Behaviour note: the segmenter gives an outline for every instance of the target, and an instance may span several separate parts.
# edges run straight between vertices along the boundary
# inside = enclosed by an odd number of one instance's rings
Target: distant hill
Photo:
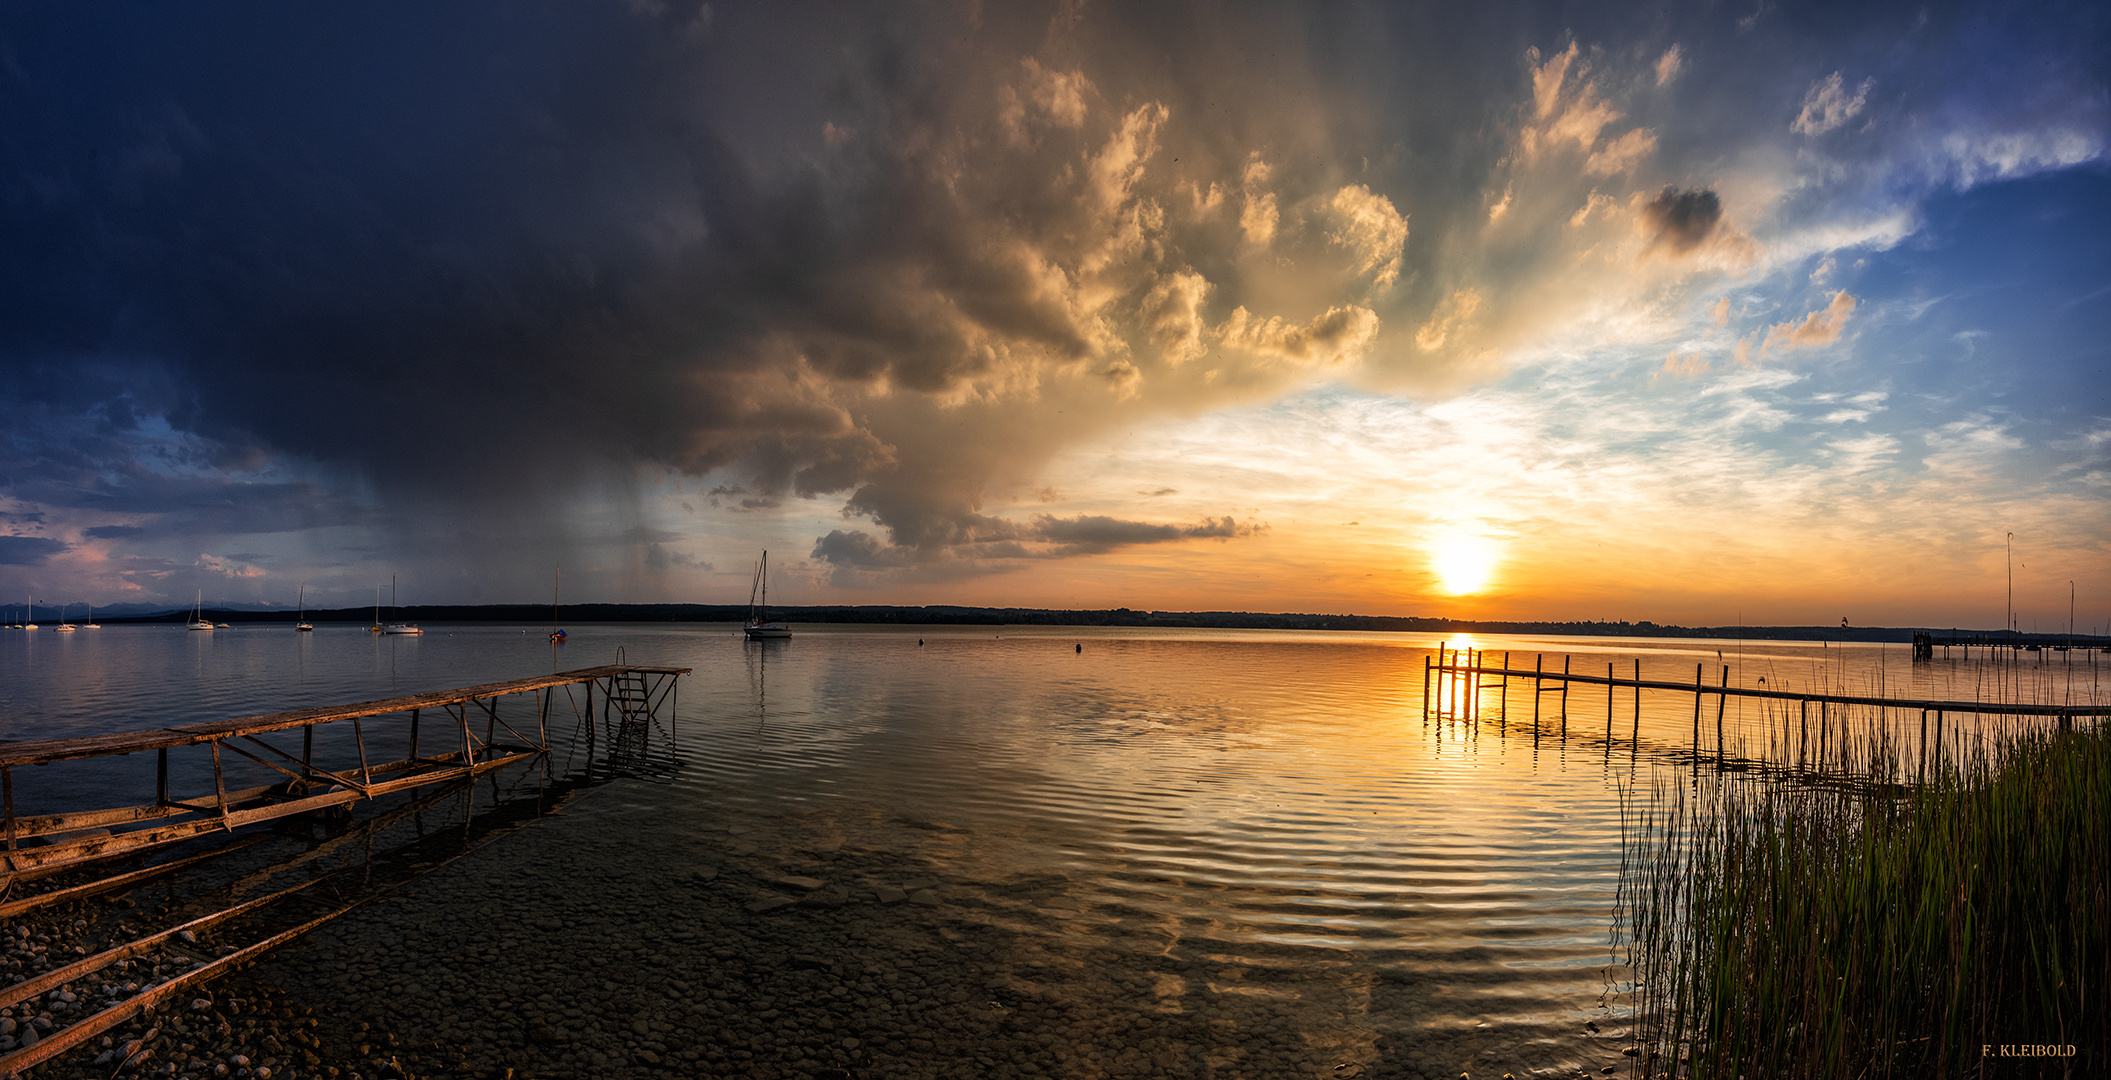
[[[1127,609],[1081,610],[955,606],[816,605],[771,607],[771,618],[788,623],[835,624],[1139,627],[1512,634],[1660,638],[1690,638],[1903,643],[1924,629],[1945,635],[1951,628],[1795,626],[1687,627],[1650,622],[1466,620],[1404,616],[1234,612],[1170,612]],[[687,622],[741,622],[748,616],[745,605],[660,604],[566,604],[561,610],[564,623]],[[418,623],[501,622],[544,624],[550,619],[550,608],[538,605],[428,605],[402,608],[390,617]],[[281,608],[208,608],[204,615],[215,622],[291,624],[297,613]],[[97,610],[105,623],[178,623],[188,620],[189,609],[123,613],[116,608]],[[371,623],[373,608],[309,609],[307,617],[317,623]],[[2075,642],[2102,645],[2105,640],[2078,634]],[[2001,631],[1977,631],[1999,639]]]

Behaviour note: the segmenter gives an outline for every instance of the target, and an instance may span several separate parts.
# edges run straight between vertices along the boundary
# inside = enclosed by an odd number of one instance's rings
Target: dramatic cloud
[[[1369,308],[1344,305],[1330,308],[1304,325],[1289,324],[1280,317],[1257,319],[1243,307],[1234,310],[1219,334],[1227,346],[1301,365],[1336,366],[1357,358],[1378,333],[1379,319]]]
[[[61,541],[40,537],[16,536],[0,536],[0,565],[31,566],[41,563],[50,557],[67,550],[68,545]]]
[[[1684,68],[1684,60],[1681,47],[1675,44],[1663,53],[1655,64],[1655,81],[1658,86],[1664,86],[1677,77]]]
[[[1197,525],[1170,525],[1121,520],[1105,516],[1081,515],[1069,520],[1045,515],[1036,519],[1033,531],[1036,538],[1063,545],[1072,553],[1101,552],[1128,545],[1161,543],[1175,540],[1209,538],[1224,539],[1252,534],[1253,526],[1240,524],[1231,516],[1205,521]]]
[[[1187,540],[1244,538],[1267,530],[1266,524],[1242,523],[1233,517],[1207,518],[1197,524],[1152,523],[1100,515],[1079,515],[1067,518],[1044,514],[1020,524],[981,519],[971,531],[944,545],[940,568],[953,573],[988,573],[1014,568],[1026,562],[1105,553],[1119,548]],[[930,564],[932,560],[900,545],[889,545],[862,531],[837,529],[820,538],[809,556],[834,566],[839,584],[857,584],[858,575]]]
[[[1395,209],[1391,201],[1360,184],[1342,187],[1330,201],[1330,208],[1344,220],[1340,230],[1330,234],[1330,239],[1359,255],[1355,268],[1357,273],[1373,273],[1373,284],[1382,289],[1396,283],[1399,274],[1402,252],[1408,237],[1407,219]]]
[[[1719,197],[1712,190],[1683,190],[1667,185],[1656,197],[1643,205],[1642,216],[1650,231],[1652,245],[1666,248],[1676,253],[1689,252],[1707,240],[1722,220],[1722,209]]]
[[[1836,293],[1825,309],[1811,312],[1800,322],[1777,324],[1768,330],[1762,348],[1762,353],[1775,348],[1791,349],[1815,347],[1831,344],[1837,340],[1857,305],[1857,300],[1843,290]]]
[[[1823,134],[1840,127],[1862,111],[1874,82],[1873,78],[1864,79],[1850,97],[1844,88],[1841,73],[1835,72],[1813,84],[1805,97],[1801,111],[1791,127],[1796,133],[1813,136]]]

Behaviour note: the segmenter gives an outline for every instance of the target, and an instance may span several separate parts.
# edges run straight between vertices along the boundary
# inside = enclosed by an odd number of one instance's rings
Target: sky
[[[305,5],[19,3],[0,19],[0,599],[79,604],[364,604],[394,576],[403,604],[540,602],[561,564],[567,601],[743,603],[765,549],[773,602],[1332,612],[1500,619],[2001,627],[2085,630],[2111,623],[2111,20],[2101,4],[1661,4],[460,2]]]

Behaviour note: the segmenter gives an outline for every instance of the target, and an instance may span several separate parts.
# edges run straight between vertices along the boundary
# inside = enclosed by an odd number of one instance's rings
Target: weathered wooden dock
[[[274,866],[251,872],[232,893],[316,860],[360,837],[369,844],[382,828],[455,792],[468,792],[464,781],[548,752],[554,706],[561,696],[589,750],[602,741],[612,755],[641,752],[687,669],[619,664],[340,706],[301,709],[212,723],[79,738],[0,743],[0,793],[4,793],[5,862],[0,869],[0,918],[13,918],[38,907],[123,889],[244,848],[269,834],[259,834],[195,854],[29,896],[13,895],[18,883],[74,869],[93,877],[99,864],[252,825],[429,786],[436,788]],[[157,794],[153,804],[37,815],[15,813],[13,769],[146,752],[157,754]],[[0,1057],[0,1076],[13,1076],[74,1047],[375,898],[373,892],[160,981]],[[164,947],[179,937],[250,915],[336,875],[332,872],[123,943],[0,988],[0,1007],[11,1006]],[[213,791],[179,798],[168,789],[171,750],[212,754]],[[408,748],[401,759],[375,763],[364,722],[387,715],[407,718]],[[318,762],[313,734],[319,726],[350,722],[358,761],[327,768]],[[230,791],[225,780],[230,753],[285,775],[277,784]],[[267,742],[264,736],[300,731],[300,754]],[[501,700],[528,695],[530,708],[501,711]],[[152,1052],[127,1049],[120,1071]],[[420,727],[427,713],[437,713],[441,723]]]
[[[211,723],[78,738],[0,743],[0,828],[4,828],[4,855],[0,855],[0,896],[18,882],[191,839],[199,835],[343,805],[499,768],[549,750],[550,711],[560,689],[583,686],[585,715],[591,717],[598,692],[605,725],[617,741],[652,724],[686,668],[609,665],[530,678],[337,706],[300,709]],[[156,798],[151,804],[27,816],[15,813],[14,769],[146,752],[157,754]],[[180,795],[169,790],[170,752],[211,753],[212,791]],[[376,762],[371,754],[365,720],[390,715],[408,716],[408,748],[401,759]],[[315,755],[314,735],[318,726],[351,723],[358,762],[322,767]],[[271,785],[229,791],[226,765],[232,754],[285,776]],[[532,709],[503,715],[499,699],[531,695]],[[299,730],[300,752],[272,744],[264,736]],[[438,714],[439,724],[423,724],[428,714]]]

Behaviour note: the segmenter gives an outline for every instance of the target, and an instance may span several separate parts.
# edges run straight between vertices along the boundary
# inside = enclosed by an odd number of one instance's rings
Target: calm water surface
[[[675,730],[681,767],[666,784],[636,783],[661,829],[731,832],[763,845],[826,832],[852,843],[908,831],[948,880],[992,883],[979,915],[1046,938],[1051,953],[1084,956],[1194,952],[1231,966],[1340,968],[1421,987],[1411,1014],[1362,1019],[1392,1036],[1439,1033],[1554,1068],[1594,1067],[1616,1051],[1581,1036],[1585,1020],[1616,1021],[1620,978],[1607,941],[1620,865],[1619,790],[1677,762],[1691,735],[1692,697],[1649,695],[1637,720],[1631,692],[1572,691],[1563,738],[1558,694],[1541,695],[1536,738],[1528,682],[1481,691],[1486,720],[1477,726],[1425,719],[1424,665],[1438,639],[1396,634],[1054,629],[801,627],[791,641],[748,644],[728,626],[583,626],[554,651],[534,626],[431,626],[423,638],[377,637],[355,627],[326,626],[309,636],[260,626],[203,634],[162,626],[0,636],[0,737],[11,740],[139,729],[496,681],[614,661],[693,667],[680,686]],[[1725,665],[1734,684],[1921,697],[2091,700],[2100,690],[2091,654],[2048,654],[2025,665],[1954,661],[1912,665],[1904,646],[1494,637],[1452,639],[1513,663],[1654,678],[1717,682]],[[142,757],[19,771],[21,808],[151,798],[151,763]],[[1729,704],[1730,738],[1762,741],[1766,721],[1754,705]],[[1000,883],[1060,882],[1025,895]]]

